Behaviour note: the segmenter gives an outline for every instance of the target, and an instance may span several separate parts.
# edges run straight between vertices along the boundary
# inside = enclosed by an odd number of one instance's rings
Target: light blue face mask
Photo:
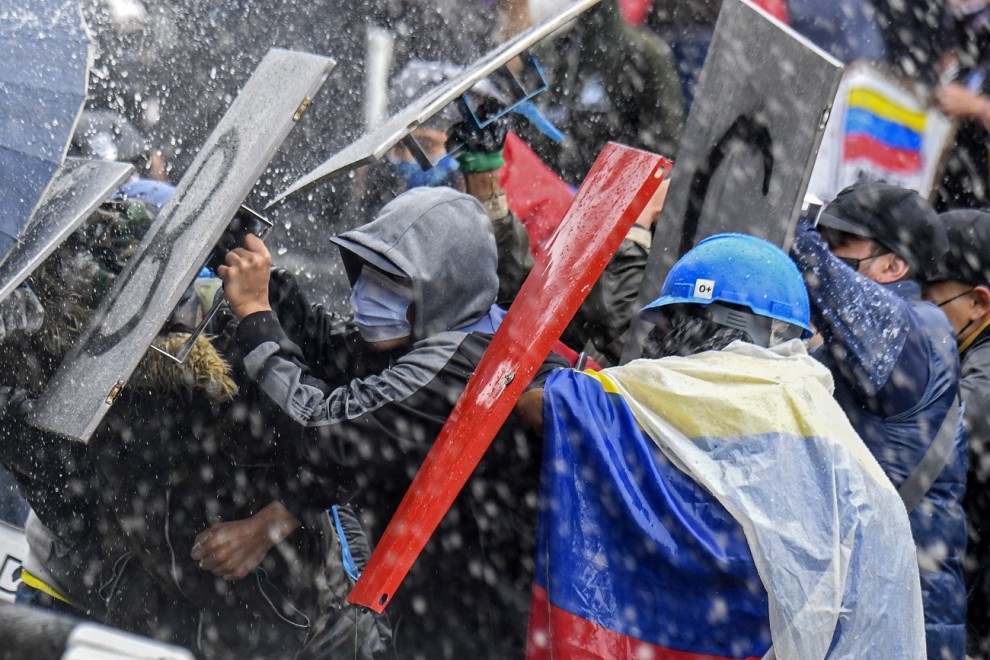
[[[431,169],[423,170],[416,162],[398,162],[390,163],[402,180],[406,182],[407,188],[444,186],[457,187],[460,180],[459,166],[457,160],[453,157],[448,155],[439,160]]]
[[[412,288],[408,285],[397,282],[370,266],[364,266],[353,287],[350,302],[355,322],[362,338],[370,342],[378,342],[412,336],[412,328],[405,316],[413,298]]]

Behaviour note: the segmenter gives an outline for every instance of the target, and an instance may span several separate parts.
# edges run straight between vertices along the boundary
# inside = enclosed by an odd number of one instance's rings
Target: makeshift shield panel
[[[91,55],[89,38],[83,20],[78,0],[33,0],[27,3],[11,0],[0,0],[0,172],[4,176],[0,188],[0,263],[21,237],[63,160],[85,100]]]
[[[186,288],[195,277],[228,224],[301,114],[334,65],[333,60],[309,54],[273,49],[268,52],[203,147],[145,237],[137,253],[129,261],[77,344],[53,377],[30,420],[36,426],[85,443],[159,331]]]
[[[562,12],[501,45],[454,77],[434,89],[423,98],[411,104],[392,117],[381,127],[368,133],[335,154],[317,168],[294,183],[271,202],[268,207],[276,205],[286,198],[302,191],[322,180],[378,160],[390,149],[411,134],[413,130],[428,120],[483,79],[497,71],[511,60],[597,3],[600,0],[576,0]]]
[[[571,207],[548,242],[544,260],[530,273],[383,535],[348,600],[381,613],[484,454],[553,345],[668,172],[671,162],[654,154],[611,143],[601,153],[583,183]]]
[[[0,302],[4,299],[18,286],[71,234],[82,224],[109,195],[127,179],[135,169],[130,164],[70,158],[66,160],[40,205],[33,222],[21,241],[0,265]]]
[[[718,232],[740,232],[759,236],[785,248],[789,245],[821,137],[842,70],[842,64],[745,0],[725,0],[678,150],[674,176],[654,234],[654,241],[642,282],[638,303],[639,308],[655,299],[670,268],[677,259],[700,240]],[[622,361],[636,358],[649,325],[635,319]]]

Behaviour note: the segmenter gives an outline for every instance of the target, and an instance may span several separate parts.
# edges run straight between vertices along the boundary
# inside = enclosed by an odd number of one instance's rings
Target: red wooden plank
[[[546,257],[530,274],[408,490],[348,600],[382,612],[494,438],[524,390],[639,215],[671,167],[671,162],[654,154],[611,143],[601,152],[568,211],[546,246]]]

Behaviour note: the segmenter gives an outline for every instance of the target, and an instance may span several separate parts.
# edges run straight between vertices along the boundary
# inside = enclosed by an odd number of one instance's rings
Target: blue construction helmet
[[[774,244],[750,235],[727,233],[707,237],[677,261],[666,278],[658,298],[640,311],[640,316],[649,322],[658,323],[672,310],[664,309],[674,305],[698,305],[708,319],[719,324],[744,331],[754,343],[767,346],[798,337],[807,338],[811,337],[809,299],[802,276],[790,257]]]

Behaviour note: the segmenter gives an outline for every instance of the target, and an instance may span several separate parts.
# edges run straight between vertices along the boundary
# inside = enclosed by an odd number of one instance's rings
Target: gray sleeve
[[[372,413],[386,405],[406,400],[433,380],[456,348],[453,336],[463,333],[443,333],[452,336],[446,342],[443,336],[427,342],[421,342],[416,348],[393,365],[379,374],[353,380],[346,385],[331,390],[321,381],[308,375],[304,366],[286,354],[280,343],[269,341],[258,346],[245,357],[244,365],[248,375],[260,388],[290,419],[304,427],[311,428],[336,424]]]

